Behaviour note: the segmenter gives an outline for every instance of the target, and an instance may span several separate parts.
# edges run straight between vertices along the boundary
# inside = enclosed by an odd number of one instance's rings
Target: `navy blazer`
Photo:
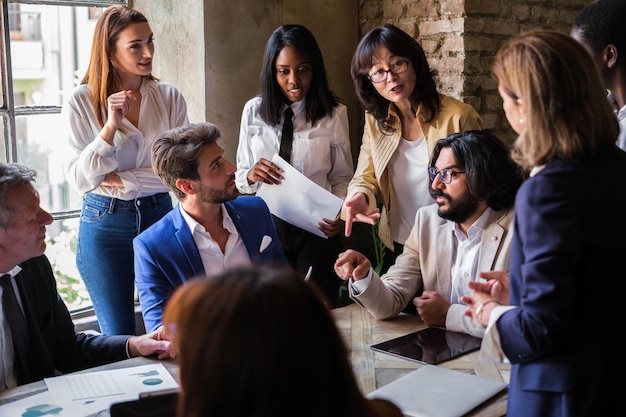
[[[66,305],[58,294],[54,275],[47,257],[43,255],[21,263],[22,270],[15,278],[27,321],[33,351],[28,378],[17,381],[20,385],[64,373],[101,365],[127,358],[125,345],[129,336],[107,336],[76,333],[74,326]]]
[[[613,416],[623,414],[623,383],[624,369],[623,350],[615,339],[623,325],[623,289],[625,247],[622,240],[626,237],[626,153],[616,147],[602,156],[573,163],[557,160],[548,164],[538,173],[524,182],[517,194],[510,268],[510,304],[521,307],[505,312],[496,323],[503,351],[512,364],[509,390],[507,416]]]
[[[204,271],[202,261],[191,232],[177,206],[157,222],[138,235],[133,242],[135,261],[134,260],[135,279],[146,328],[151,331],[161,326],[165,306],[175,289],[188,280],[198,276],[203,276],[216,271]],[[264,200],[255,196],[241,196],[224,204],[244,243],[253,265],[275,265],[286,266],[288,263],[278,237],[272,217]],[[268,247],[261,251],[261,246],[264,236],[268,236],[272,239]]]

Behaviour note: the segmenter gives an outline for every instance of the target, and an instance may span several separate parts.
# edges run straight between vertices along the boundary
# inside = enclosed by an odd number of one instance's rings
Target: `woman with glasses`
[[[498,50],[493,67],[507,120],[519,136],[514,143],[512,157],[518,165],[530,171],[530,177],[521,186],[516,197],[510,272],[493,271],[483,277],[491,279],[488,283],[471,285],[473,295],[461,299],[471,307],[466,313],[486,329],[480,357],[512,363],[506,416],[510,417],[533,416],[615,416],[624,414],[623,381],[622,348],[611,331],[623,328],[624,294],[618,290],[624,277],[624,237],[626,233],[626,218],[623,213],[626,202],[626,153],[616,146],[619,127],[593,59],[581,44],[566,34],[552,31],[520,33]]]
[[[248,194],[255,193],[262,184],[279,184],[283,177],[281,170],[271,162],[274,154],[278,154],[300,172],[312,181],[341,199],[345,198],[348,184],[354,172],[346,107],[329,88],[322,54],[314,36],[306,27],[299,25],[283,25],[272,33],[266,44],[260,78],[261,92],[245,104],[242,115],[237,160],[236,184],[240,192]],[[333,263],[342,248],[341,232],[345,226],[338,213],[335,218],[319,218],[318,227],[328,238],[321,237],[274,217],[278,234],[287,258],[292,266],[304,273],[312,266],[310,278],[321,287],[334,307],[341,282],[334,274]]]
[[[348,194],[342,209],[346,237],[351,235],[354,220],[374,225],[379,217],[378,236],[387,248],[381,273],[386,271],[400,253],[414,223],[417,208],[434,203],[428,192],[430,184],[427,168],[432,149],[437,140],[459,131],[482,129],[481,118],[470,105],[438,93],[435,80],[436,71],[430,69],[424,51],[415,39],[393,25],[385,25],[373,29],[360,41],[352,61],[351,74],[359,101],[365,110],[365,124],[357,167],[348,189]]]

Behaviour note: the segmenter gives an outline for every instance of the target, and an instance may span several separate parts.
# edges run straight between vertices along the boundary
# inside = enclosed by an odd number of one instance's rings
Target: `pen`
[[[307,282],[310,278],[312,271],[312,266],[309,266],[308,270],[304,278],[304,281]]]

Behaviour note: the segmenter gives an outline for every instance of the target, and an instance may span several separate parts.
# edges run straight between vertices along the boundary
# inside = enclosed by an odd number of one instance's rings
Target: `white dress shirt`
[[[480,247],[484,229],[491,213],[491,208],[487,208],[476,221],[472,224],[468,230],[467,235],[462,231],[458,223],[453,223],[453,232],[456,238],[452,241],[456,243],[453,252],[451,278],[452,276],[452,292],[449,301],[454,304],[462,304],[461,297],[465,295],[470,295],[471,292],[468,286],[468,282],[475,281],[478,277],[478,261],[480,254]]]
[[[223,227],[229,231],[229,236],[223,253],[218,244],[206,230],[204,226],[199,223],[184,210],[181,204],[178,204],[182,215],[190,230],[199,252],[206,275],[215,271],[221,271],[229,267],[242,266],[251,266],[252,264],[248,253],[246,247],[224,205],[221,206],[223,217]]]
[[[305,100],[290,104],[294,112],[293,121],[293,139],[291,165],[313,182],[342,199],[346,197],[347,187],[353,175],[353,163],[350,144],[348,119],[346,105],[340,104],[335,108],[332,116],[324,117],[313,125],[306,121]],[[251,99],[245,104],[242,115],[237,156],[236,184],[241,193],[254,194],[262,183],[248,184],[247,173],[260,158],[270,160],[279,152],[282,133],[282,124],[275,126],[268,125],[257,113],[262,99],[258,96]]]
[[[611,104],[614,110],[614,114],[615,114],[618,120],[620,131],[617,141],[617,146],[626,151],[626,105],[620,108],[619,107],[616,99],[613,93],[609,93],[608,97]]]
[[[68,181],[81,195],[92,191],[99,194],[124,200],[131,200],[170,190],[153,171],[151,164],[151,147],[157,137],[167,130],[180,126],[188,125],[187,108],[184,98],[178,89],[168,84],[154,81],[144,81],[140,87],[141,97],[140,115],[137,129],[128,119],[123,119],[120,129],[114,135],[114,146],[109,145],[100,135],[101,128],[95,116],[92,103],[89,98],[86,84],[76,87],[63,105],[62,114],[66,127],[69,146],[66,176]],[[120,187],[103,187],[99,185],[106,174],[115,171],[124,183],[124,190]]]

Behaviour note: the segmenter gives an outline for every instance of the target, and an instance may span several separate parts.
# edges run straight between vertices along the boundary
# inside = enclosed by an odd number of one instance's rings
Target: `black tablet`
[[[482,339],[463,333],[457,332],[435,327],[428,327],[428,328],[403,336],[370,346],[375,351],[386,353],[402,358],[412,360],[424,364],[437,364],[476,350],[480,347]]]
[[[165,393],[150,393],[146,395],[142,395],[139,399],[129,401],[114,403],[109,407],[110,417],[176,417],[178,396],[178,392],[173,391],[169,391]]]

